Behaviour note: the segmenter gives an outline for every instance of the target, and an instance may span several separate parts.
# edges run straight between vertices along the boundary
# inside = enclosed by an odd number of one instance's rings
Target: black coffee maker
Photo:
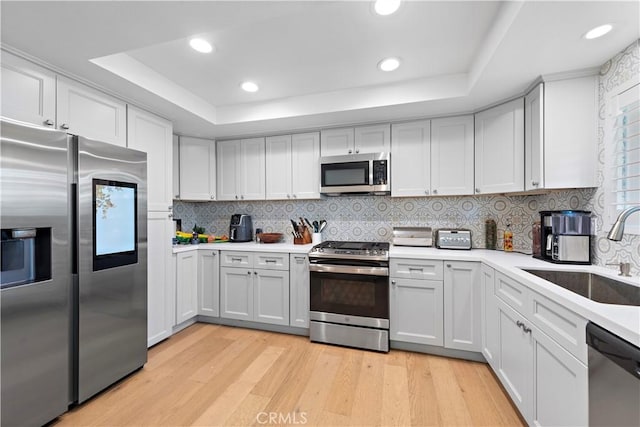
[[[559,210],[557,211],[540,211],[540,239],[541,249],[540,254],[535,254],[534,257],[555,263],[563,264],[591,264],[591,247],[590,243],[591,225],[591,212],[579,210]]]
[[[248,242],[253,240],[253,230],[252,219],[250,215],[242,214],[233,214],[231,218],[229,233],[229,238],[230,242]]]

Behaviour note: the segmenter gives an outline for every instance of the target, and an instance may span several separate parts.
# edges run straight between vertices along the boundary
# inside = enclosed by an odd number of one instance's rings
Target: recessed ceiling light
[[[400,6],[400,0],[376,0],[374,7],[375,11],[380,15],[384,16],[392,14],[397,11]]]
[[[203,53],[208,53],[212,52],[213,48],[211,44],[205,40],[200,38],[192,38],[189,43],[192,48],[197,51]]]
[[[610,24],[606,24],[594,28],[587,32],[584,36],[585,39],[594,39],[602,36],[608,33],[612,30],[613,26]]]
[[[391,57],[393,58],[388,58],[384,59],[378,63],[378,68],[383,71],[387,72],[392,71],[398,68],[400,64],[400,63],[399,59],[395,58]]]
[[[249,92],[257,92],[259,89],[258,85],[253,82],[249,81],[248,81],[241,83],[241,88],[246,91]]]

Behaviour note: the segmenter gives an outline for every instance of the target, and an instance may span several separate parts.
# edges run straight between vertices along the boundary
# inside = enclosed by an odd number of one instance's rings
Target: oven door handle
[[[389,272],[387,267],[350,266],[321,264],[311,264],[309,267],[311,272],[327,273],[348,274],[368,275],[375,276],[388,276]]]

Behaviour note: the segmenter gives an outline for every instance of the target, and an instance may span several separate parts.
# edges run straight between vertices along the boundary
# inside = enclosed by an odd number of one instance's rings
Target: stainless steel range
[[[310,268],[310,340],[315,341],[387,352],[389,348],[389,282],[388,257],[389,243],[383,242],[355,242],[327,241],[313,247],[309,254]]]

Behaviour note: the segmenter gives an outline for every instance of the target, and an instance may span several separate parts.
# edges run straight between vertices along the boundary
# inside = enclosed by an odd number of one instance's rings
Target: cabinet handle
[[[413,271],[418,271],[422,272],[423,270],[423,268],[412,267],[408,267],[408,269],[410,272]]]
[[[44,120],[43,124],[49,126],[53,126],[54,124],[54,122],[52,120],[48,119],[46,120]]]
[[[258,274],[257,271],[254,271],[254,275],[257,275]]]
[[[523,324],[522,322],[518,320],[516,323],[517,326],[521,328],[522,328]]]
[[[539,182],[533,181],[531,182],[532,186],[538,186],[539,184]]]
[[[297,195],[295,194],[293,194],[293,198],[296,199],[297,199]]]
[[[244,199],[244,195],[241,195],[240,198],[241,199],[243,200]]]
[[[527,327],[523,324],[522,323],[523,330],[525,333],[529,333],[530,335],[531,331],[531,328]]]
[[[248,271],[247,274],[250,275],[251,273],[251,271]]]
[[[214,195],[210,195],[210,199],[212,200],[216,198],[215,197]]]
[[[448,268],[451,268],[453,266],[450,264],[446,264],[447,269]]]
[[[174,215],[170,213],[169,215],[168,213],[168,218],[172,218],[173,216]]]
[[[480,193],[481,192],[479,188],[475,188],[475,192],[478,193]]]
[[[240,258],[231,258],[231,261],[234,262],[240,262],[243,260]]]
[[[428,195],[429,195],[429,190],[425,190],[425,194]]]
[[[305,257],[296,257],[298,256],[294,257],[295,260],[299,262],[303,262],[305,259]]]
[[[288,194],[287,193],[287,198],[289,199],[292,197]]]
[[[238,195],[235,195],[235,199],[238,200]]]
[[[175,196],[174,194],[174,199],[179,199],[180,197],[179,193],[178,195],[177,193]]]
[[[216,252],[212,252],[212,256],[216,257],[215,256],[217,255]]]
[[[348,154],[352,154],[352,150],[350,148],[348,151]]]
[[[267,263],[274,263],[278,262],[274,259],[266,259],[265,262],[265,263],[269,264]]]
[[[355,152],[358,153],[359,153],[359,149],[356,149]]]
[[[69,128],[69,126],[68,125],[63,123],[64,124],[61,124],[60,128],[66,130],[70,129]]]
[[[433,192],[433,194],[437,194],[438,193],[437,189],[434,189]]]
[[[396,286],[396,281],[394,280],[391,281],[392,286],[396,287],[394,286]]]

